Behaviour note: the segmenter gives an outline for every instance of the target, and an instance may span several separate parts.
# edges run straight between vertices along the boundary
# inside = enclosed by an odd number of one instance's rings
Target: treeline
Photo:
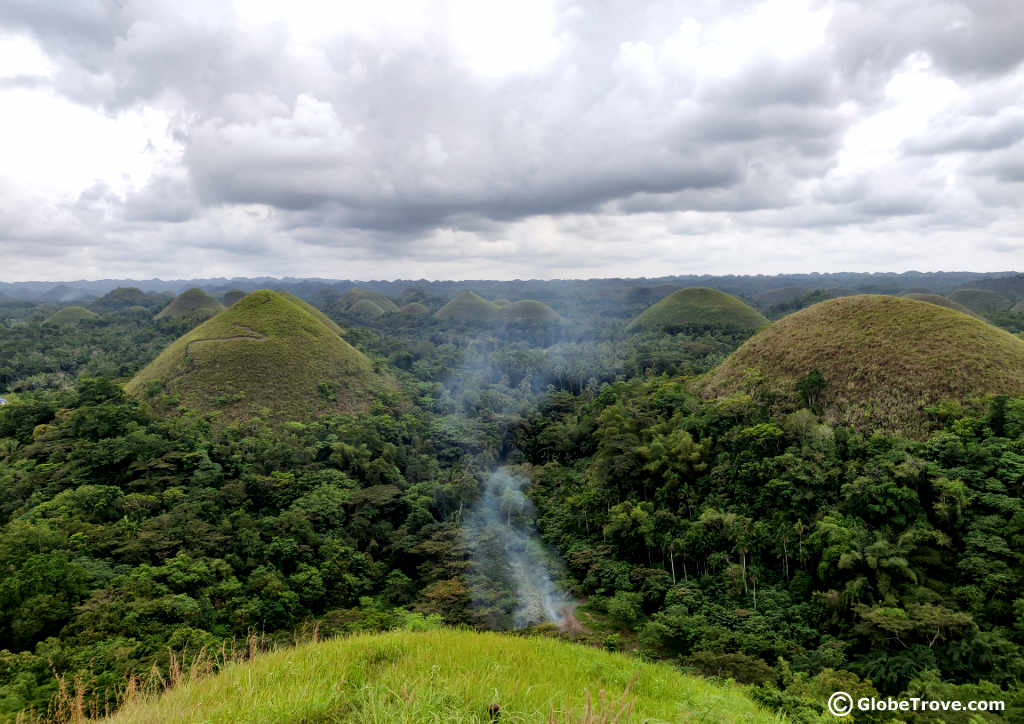
[[[761,699],[798,719],[816,716],[827,693],[838,689],[956,699],[1006,699],[1019,717],[1024,710],[1024,517],[1024,399],[996,398],[985,415],[970,415],[952,405],[931,410],[936,431],[923,442],[882,435],[867,436],[823,425],[809,409],[775,417],[746,397],[706,403],[691,395],[682,379],[655,378],[607,385],[595,396],[554,395],[525,426],[519,443],[535,467],[533,497],[540,511],[539,527],[547,541],[561,551],[591,605],[630,625],[640,649],[700,671],[759,685]]]

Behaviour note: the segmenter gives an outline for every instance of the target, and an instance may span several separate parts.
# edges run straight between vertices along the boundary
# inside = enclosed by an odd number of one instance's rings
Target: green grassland
[[[357,724],[528,722],[769,722],[782,720],[759,709],[739,686],[688,676],[667,665],[646,663],[632,657],[550,639],[458,630],[435,630],[361,635],[302,645],[262,656],[245,663],[230,664],[218,674],[167,691],[156,701],[131,700],[110,721],[114,724],[194,722],[352,722]],[[583,718],[589,693],[592,710],[614,713],[627,706],[621,719]],[[487,709],[497,703],[500,716],[494,719]]]
[[[979,318],[982,318],[977,313],[959,303],[941,295],[928,293],[910,293],[903,295],[906,298],[929,303],[937,305]]]
[[[192,288],[175,297],[167,306],[156,315],[154,319],[191,317],[200,318],[208,318],[224,310],[224,305],[199,288]]]
[[[743,393],[774,396],[780,406],[801,406],[795,383],[816,369],[824,376],[825,386],[810,404],[821,411],[826,422],[849,424],[861,430],[900,431],[913,437],[923,431],[927,406],[948,400],[969,403],[991,394],[1020,395],[1024,390],[1024,342],[1010,334],[973,317],[926,302],[880,295],[861,295],[825,301],[785,317],[753,337],[701,381],[702,391],[709,398]]]
[[[131,394],[146,396],[155,388],[178,399],[187,408],[199,411],[220,410],[224,419],[241,419],[268,414],[271,420],[302,420],[314,415],[362,410],[391,382],[374,372],[370,361],[306,308],[275,292],[260,289],[175,341],[126,385]]]
[[[983,289],[959,289],[950,295],[951,300],[984,316],[990,316],[1008,310],[1012,303],[1008,298],[996,292]]]
[[[246,292],[238,289],[232,289],[224,294],[221,298],[221,302],[225,307],[229,307],[246,296]]]
[[[83,320],[89,320],[100,319],[99,315],[92,311],[80,306],[69,306],[58,311],[44,321],[49,324],[75,324]]]
[[[347,311],[351,311],[353,307],[363,300],[368,300],[372,302],[381,309],[384,313],[397,311],[398,305],[388,297],[378,292],[360,287],[354,287],[345,291],[339,298],[339,303],[341,307]]]
[[[700,287],[693,287],[676,291],[645,310],[627,326],[627,330],[677,331],[689,328],[708,327],[735,330],[754,330],[768,324],[768,320],[753,308],[733,296],[715,289]]]

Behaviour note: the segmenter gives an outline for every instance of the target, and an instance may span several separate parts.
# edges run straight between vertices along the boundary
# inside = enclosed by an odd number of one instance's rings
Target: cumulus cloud
[[[0,120],[0,150],[9,161],[0,173],[0,253],[17,278],[206,273],[379,277],[538,276],[878,269],[905,262],[912,268],[1009,268],[1021,230],[1019,184],[1024,181],[1023,16],[1012,1],[776,0],[582,4],[563,0],[536,0],[493,8],[465,0],[330,4],[295,0],[282,12],[271,3],[13,0],[0,9],[0,96],[13,111]],[[71,249],[64,266],[52,264],[57,249]]]

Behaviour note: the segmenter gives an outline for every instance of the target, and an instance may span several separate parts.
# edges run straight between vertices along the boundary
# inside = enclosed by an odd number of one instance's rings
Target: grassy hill
[[[463,291],[438,310],[434,316],[440,320],[460,322],[480,322],[491,321],[497,318],[499,307],[493,303],[484,299],[472,291]]]
[[[497,313],[497,317],[503,320],[512,321],[558,322],[562,320],[561,316],[545,303],[533,300],[522,300],[500,305]]]
[[[100,317],[95,312],[80,306],[70,306],[61,309],[45,320],[45,323],[66,325],[69,324],[75,324],[83,320],[99,319]]]
[[[421,722],[458,722],[462,724],[501,722],[721,722],[775,722],[781,719],[760,710],[739,687],[685,675],[668,665],[645,663],[638,659],[554,640],[460,630],[441,630],[361,635],[305,645],[260,656],[248,662],[228,665],[219,674],[171,689],[154,701],[129,701],[110,724],[209,722],[339,722],[391,724]],[[632,711],[621,718],[583,718],[589,692],[594,714],[614,713],[632,701]],[[493,718],[488,709],[496,703],[500,714]]]
[[[968,315],[980,318],[980,316],[970,309],[946,297],[937,294],[927,293],[909,293],[902,296],[906,298],[929,303],[955,310]]]
[[[214,298],[199,288],[192,288],[175,297],[167,306],[156,315],[154,319],[170,318],[174,319],[188,317],[203,319],[208,318],[224,310],[224,306]]]
[[[145,306],[151,302],[150,297],[140,289],[133,287],[119,287],[112,290],[96,301],[96,305],[111,309],[120,309],[133,306]]]
[[[221,298],[222,303],[225,307],[229,307],[246,296],[246,292],[238,289],[232,289],[225,293]]]
[[[802,407],[794,383],[815,370],[820,371],[826,383],[816,402],[827,422],[849,424],[864,430],[899,431],[916,436],[925,428],[925,407],[943,400],[970,401],[992,393],[1021,394],[1024,390],[1024,341],[973,317],[929,303],[903,298],[878,295],[861,295],[825,301],[781,319],[746,342],[701,382],[704,394],[709,397],[765,391],[778,395],[780,406]]]
[[[1024,300],[1017,303],[1011,308],[1010,312],[1017,314],[1024,314]]]
[[[384,312],[392,312],[397,311],[398,305],[388,297],[378,292],[360,287],[353,287],[340,295],[339,302],[342,308],[351,313],[353,307],[363,300],[368,300],[372,302]]]
[[[260,289],[175,341],[127,384],[128,392],[144,396],[151,385],[180,399],[187,408],[200,411],[221,410],[225,419],[243,419],[261,415],[264,407],[273,421],[300,420],[321,415],[364,409],[374,397],[391,383],[374,372],[368,359],[302,305],[281,294]]]
[[[383,316],[386,312],[382,307],[368,298],[364,298],[359,300],[348,309],[346,313],[363,320],[372,320]]]
[[[628,330],[651,330],[672,331],[696,327],[714,327],[733,330],[754,330],[768,324],[768,320],[758,312],[732,295],[711,288],[693,287],[676,291],[650,307],[638,316],[627,326]]]
[[[418,302],[411,302],[399,308],[397,312],[402,315],[411,316],[417,316],[429,314],[429,308]]]
[[[950,295],[951,300],[979,314],[986,316],[991,316],[1007,310],[1012,304],[1011,300],[996,292],[984,289],[959,289]]]
[[[297,305],[315,317],[336,334],[343,335],[343,331],[341,327],[318,308],[298,297],[288,292],[280,291],[278,293],[286,299]]]

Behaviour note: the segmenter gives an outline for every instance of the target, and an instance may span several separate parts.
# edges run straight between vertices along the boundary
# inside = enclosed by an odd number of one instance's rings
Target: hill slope
[[[705,396],[712,397],[752,391],[753,376],[759,375],[765,388],[781,397],[783,406],[800,406],[794,383],[814,370],[821,371],[826,383],[817,400],[826,422],[850,424],[858,428],[919,434],[925,427],[924,407],[943,400],[967,401],[996,393],[1024,394],[1024,341],[972,317],[925,302],[881,295],[861,295],[825,301],[785,317],[753,337],[704,378],[701,385]]]
[[[299,297],[287,292],[279,291],[278,293],[286,299],[297,305],[314,316],[335,333],[340,335],[344,334],[342,328],[322,311]]]
[[[554,640],[458,630],[357,635],[306,645],[261,656],[247,663],[229,665],[217,675],[169,690],[154,702],[131,702],[111,720],[113,724],[152,722],[459,722],[463,723],[581,721],[588,691],[596,707],[603,689],[611,705],[619,701],[634,675],[638,677],[629,694],[635,702],[632,714],[616,722],[776,722],[780,719],[761,711],[738,687],[684,675],[668,665],[645,663],[638,659]],[[500,706],[500,718],[492,718],[487,709],[493,704]]]
[[[378,292],[360,287],[352,287],[339,296],[339,304],[347,311],[351,311],[354,306],[364,299],[372,302],[381,309],[384,313],[397,311],[398,305],[388,297]]]
[[[983,315],[990,316],[1008,310],[1012,304],[1011,300],[996,292],[985,289],[959,289],[950,295],[951,300]]]
[[[272,420],[300,420],[320,415],[364,409],[375,395],[389,385],[389,381],[373,372],[371,362],[304,307],[275,292],[262,290],[253,292],[227,310],[195,328],[169,346],[127,385],[128,392],[140,395],[152,382],[165,392],[178,396],[187,408],[200,411],[221,409],[226,419],[242,419],[261,414],[261,408],[269,408]]]
[[[754,330],[768,324],[768,320],[753,308],[733,296],[715,289],[700,287],[693,287],[676,291],[650,307],[638,316],[627,326],[628,330],[653,330],[670,331],[696,327],[714,327],[733,330]]]
[[[561,316],[545,303],[533,300],[522,300],[502,305],[494,304],[498,307],[497,318],[508,321],[526,321],[547,322],[551,323],[561,321]]]
[[[382,316],[386,313],[382,307],[368,298],[363,298],[348,308],[347,313],[357,318],[364,320],[371,320],[376,319]]]
[[[417,316],[429,314],[429,308],[423,304],[418,302],[411,302],[404,305],[397,310],[399,314],[407,316]]]
[[[491,321],[497,317],[499,307],[491,302],[484,299],[472,291],[463,291],[438,310],[434,316],[439,319],[447,321],[466,322],[476,322]]]
[[[193,317],[202,319],[210,317],[224,310],[224,306],[214,298],[199,288],[192,288],[175,297],[167,306],[156,315],[154,319]]]
[[[968,315],[980,318],[980,316],[970,309],[946,297],[940,295],[928,293],[910,293],[903,295],[906,298],[926,302],[947,308],[955,310]]]
[[[70,306],[61,309],[45,320],[45,323],[54,324],[75,324],[83,320],[99,319],[100,317],[95,312],[80,306]]]

